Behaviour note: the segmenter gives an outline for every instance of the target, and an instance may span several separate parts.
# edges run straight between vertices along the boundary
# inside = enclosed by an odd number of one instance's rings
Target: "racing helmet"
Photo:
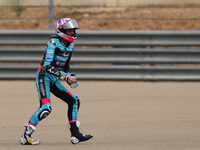
[[[61,19],[56,22],[55,22],[54,26],[55,24],[55,30],[58,35],[59,36],[64,39],[70,42],[75,42],[73,41],[77,38],[76,29],[79,29],[79,27],[76,21],[72,19],[68,18],[65,18]],[[70,29],[75,29],[74,32],[74,34],[70,34],[70,35],[66,33],[66,29],[67,30]]]

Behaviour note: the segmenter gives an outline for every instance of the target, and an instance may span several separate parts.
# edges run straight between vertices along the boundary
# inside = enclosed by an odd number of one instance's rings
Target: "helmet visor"
[[[70,20],[70,21],[65,23],[62,27],[64,28],[62,29],[79,29],[79,27],[76,21],[74,20]]]

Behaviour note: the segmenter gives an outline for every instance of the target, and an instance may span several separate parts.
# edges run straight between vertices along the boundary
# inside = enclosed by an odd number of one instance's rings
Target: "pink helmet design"
[[[73,41],[77,38],[76,29],[79,29],[79,27],[76,21],[69,18],[65,18],[61,19],[56,22],[55,22],[54,26],[55,24],[55,30],[58,35],[64,39],[70,42],[75,42]],[[74,34],[66,34],[66,30],[68,29],[75,29],[74,32]]]

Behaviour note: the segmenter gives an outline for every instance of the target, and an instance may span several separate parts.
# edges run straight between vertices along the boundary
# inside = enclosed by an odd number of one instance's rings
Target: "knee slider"
[[[47,104],[45,105],[44,105],[40,108],[42,108],[42,111],[39,113],[38,118],[40,120],[41,120],[45,118],[51,113],[52,109],[51,104]]]

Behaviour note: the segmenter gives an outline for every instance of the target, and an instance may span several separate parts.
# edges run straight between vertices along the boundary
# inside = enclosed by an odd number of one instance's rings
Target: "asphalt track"
[[[91,133],[95,136],[90,141],[81,143],[73,146],[70,142],[70,133],[68,129],[67,112],[67,105],[63,102],[52,95],[52,113],[45,119],[38,124],[36,132],[33,134],[33,138],[40,140],[42,144],[35,146],[24,146],[19,144],[19,138],[23,130],[23,127],[27,122],[33,113],[38,109],[39,105],[37,93],[34,81],[0,81],[0,144],[0,150],[60,150],[200,150],[200,82],[144,82],[100,81],[79,81],[80,85],[77,89],[72,89],[64,82],[62,83],[69,87],[71,92],[79,95],[81,101],[81,105],[78,118],[81,123],[80,131],[84,133]]]

